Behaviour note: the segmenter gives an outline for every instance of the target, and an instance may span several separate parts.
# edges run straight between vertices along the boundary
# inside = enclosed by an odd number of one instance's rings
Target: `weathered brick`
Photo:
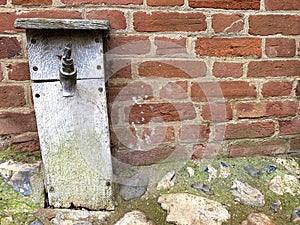
[[[221,78],[225,78],[229,77],[236,78],[241,77],[243,74],[243,65],[242,63],[230,62],[215,62],[213,65],[213,75],[216,77]]]
[[[7,0],[0,0],[0,5],[6,5],[7,4]]]
[[[108,98],[110,103],[114,102],[115,101],[126,101],[130,100],[135,101],[147,100],[152,98],[153,96],[153,91],[151,85],[148,84],[144,82],[138,81],[132,81],[131,83],[127,84],[112,85],[108,85]]]
[[[50,5],[52,4],[52,0],[12,0],[12,4],[15,5],[30,6],[35,6]]]
[[[70,5],[75,5],[90,4],[94,4],[99,5],[97,4],[115,5],[127,5],[132,4],[139,5],[143,4],[143,0],[62,0],[62,4],[63,3]]]
[[[215,99],[224,99],[222,98],[228,99],[256,97],[256,87],[252,85],[251,86],[248,82],[240,81],[222,81],[220,82],[206,82],[192,83],[191,92],[191,96],[193,101],[203,101]]]
[[[296,92],[296,96],[300,96],[300,80],[297,81]]]
[[[187,88],[188,86],[186,81],[179,81],[175,82],[170,82],[166,85],[162,87],[159,93],[159,94],[161,98],[170,99],[185,99],[188,97],[187,92]]]
[[[0,37],[0,59],[3,58],[10,58],[17,57],[21,55],[21,47],[19,42],[16,37]]]
[[[279,121],[279,134],[282,135],[299,134],[300,134],[300,119],[294,119],[290,120],[285,120]]]
[[[160,12],[156,11],[149,14],[145,12],[134,12],[134,30],[142,32],[156,32],[179,31],[189,31],[193,32],[200,31],[205,31],[207,27],[205,14],[198,12],[183,13],[175,12]]]
[[[1,98],[0,104],[0,108],[3,107],[20,107],[25,105],[26,103],[25,98],[24,91],[23,87],[19,86],[0,86],[0,100]]]
[[[265,6],[266,10],[300,10],[300,1],[298,0],[265,0]]]
[[[197,38],[195,45],[195,53],[201,56],[206,56],[229,57],[244,57],[248,56],[259,57],[261,56],[261,39],[257,38]]]
[[[150,6],[180,6],[184,4],[184,0],[147,0],[147,5]]]
[[[131,148],[135,148],[137,144],[137,140],[136,131],[135,129],[129,126],[127,127],[116,127],[112,126],[110,130],[110,139],[112,147],[113,148],[118,148],[123,147],[131,149]]]
[[[300,16],[292,15],[250,15],[249,18],[249,33],[255,35],[272,35],[276,34],[291,35],[296,35],[300,34]]]
[[[218,103],[214,103],[216,104],[206,104],[201,107],[201,115],[204,120],[214,121],[218,121],[218,122],[230,120],[233,118],[233,114],[232,109],[230,104]]]
[[[125,108],[125,116],[129,119],[128,123],[130,124],[134,123],[135,124],[146,124],[150,122],[157,122],[161,123],[162,121],[166,122],[179,121],[190,120],[196,118],[196,114],[195,109],[192,103],[154,103],[150,104],[136,104],[131,107]]]
[[[26,80],[30,80],[30,77],[29,64],[24,62],[25,63],[14,63],[10,64],[7,66],[8,72],[8,78],[11,80],[21,81]]]
[[[3,73],[1,63],[0,64],[0,83],[3,79]]]
[[[300,66],[300,60],[280,60],[275,61],[253,61],[249,63],[247,76],[250,77],[268,77],[295,76],[299,76]]]
[[[14,21],[15,21],[17,17],[15,12],[0,12],[0,19],[1,17],[0,24],[0,32],[3,32],[17,30],[14,27]]]
[[[25,133],[27,134],[23,134],[15,136],[10,139],[10,146],[11,148],[16,150],[30,152],[39,151],[40,149],[39,138],[37,134],[38,133]]]
[[[299,152],[300,150],[300,138],[293,138],[295,139],[291,139],[290,144],[290,151],[288,152]]]
[[[92,10],[87,13],[87,19],[88,19],[109,20],[110,28],[113,29],[126,29],[126,19],[123,12],[118,10]]]
[[[145,77],[152,77],[173,78],[190,78],[201,77],[205,76],[206,72],[206,65],[205,63],[201,61],[189,60],[161,60],[159,61],[147,61],[140,64],[139,69],[138,71],[140,76]]]
[[[193,146],[193,153],[191,159],[195,160],[200,159],[206,158],[206,159],[210,158],[209,159],[218,157],[222,151],[222,147],[220,144],[216,143],[209,143],[205,144],[198,144]]]
[[[292,116],[296,115],[297,111],[297,102],[295,101],[262,101],[260,102],[241,102],[236,104],[236,106],[237,114],[238,118],[251,118],[270,117],[272,116],[277,117]]]
[[[112,35],[114,36],[110,36],[110,37],[107,44],[109,48],[109,49],[106,54],[114,54],[127,55],[136,54],[140,55],[142,54],[146,54],[150,52],[150,41],[148,36],[132,36]]]
[[[144,128],[142,135],[142,141],[143,139],[145,143],[149,145],[148,147],[154,144],[159,144],[167,142],[174,142],[175,138],[175,132],[174,127],[170,126],[166,127],[158,126],[159,127]]]
[[[243,30],[244,26],[243,15],[239,14],[214,14],[212,17],[212,26],[213,28],[216,33],[227,32],[227,33],[234,32],[238,32]]]
[[[1,112],[0,115],[0,134],[18,134],[28,132],[35,132],[37,131],[35,115],[33,112],[29,113],[19,113],[5,112]]]
[[[155,41],[154,42],[157,48],[156,50],[156,54],[159,55],[163,55],[182,54],[187,54],[186,43],[186,38],[173,39],[165,37],[155,37]]]
[[[265,97],[284,96],[290,96],[292,91],[292,82],[268,82],[264,84],[263,83],[262,94]]]
[[[270,38],[266,39],[266,48],[265,46],[266,55],[269,57],[291,57],[295,56],[296,50],[296,43],[294,39],[280,38]]]
[[[115,158],[123,163],[136,166],[143,166],[150,165],[158,163],[163,160],[168,158],[172,153],[175,149],[175,147],[172,147],[168,146],[166,147],[159,147],[148,150],[142,149],[144,150],[136,150],[128,152],[120,152],[114,156]]]
[[[244,10],[256,10],[260,9],[260,0],[189,0],[189,6],[193,8],[210,8],[225,9]]]
[[[216,126],[216,138],[217,140],[230,139],[253,138],[269,137],[273,135],[275,131],[275,123],[266,121],[267,122],[261,121],[263,122],[248,122],[230,123],[226,124],[225,131],[224,133],[224,127],[223,125],[219,126]]]
[[[106,75],[108,79],[121,78],[130,78],[132,77],[131,72],[131,60],[114,58],[106,58],[105,68],[106,70]]]
[[[284,140],[276,139],[275,140],[261,141],[253,142],[255,141],[248,141],[230,144],[228,147],[229,156],[234,157],[250,156],[261,155],[274,155],[282,153],[285,153],[286,149],[286,143]]]
[[[208,140],[210,132],[210,127],[207,125],[185,125],[179,128],[179,137],[180,141],[189,142],[194,142]]]

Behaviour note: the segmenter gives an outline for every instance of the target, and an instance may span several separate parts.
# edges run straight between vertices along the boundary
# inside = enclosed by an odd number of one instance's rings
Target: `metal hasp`
[[[29,62],[32,85],[32,91],[45,176],[45,188],[48,198],[49,206],[57,208],[81,207],[91,210],[114,210],[112,187],[112,169],[105,83],[102,31],[109,29],[108,21],[94,20],[74,20],[29,18],[31,19],[17,19],[14,27],[26,29]],[[57,55],[62,55],[60,61]]]
[[[72,58],[71,59],[72,48],[72,44],[68,43],[65,48],[63,54],[64,55],[57,55],[60,60],[62,64],[62,66],[59,71],[59,76],[62,87],[63,96],[68,97],[69,97],[73,96],[75,92],[75,88],[77,77],[77,72],[75,68],[74,67],[74,62]]]

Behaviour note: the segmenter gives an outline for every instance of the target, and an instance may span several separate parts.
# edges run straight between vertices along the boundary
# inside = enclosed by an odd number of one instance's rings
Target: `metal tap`
[[[74,96],[76,87],[77,73],[77,71],[74,66],[74,62],[72,58],[71,59],[72,47],[72,43],[68,43],[64,49],[63,55],[57,55],[60,60],[62,64],[62,66],[59,70],[59,76],[60,82],[62,86],[63,94],[64,97],[69,97]]]

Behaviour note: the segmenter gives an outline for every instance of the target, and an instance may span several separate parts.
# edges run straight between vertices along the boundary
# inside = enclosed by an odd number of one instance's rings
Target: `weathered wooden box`
[[[45,185],[50,206],[58,208],[83,207],[92,210],[113,210],[112,191],[112,169],[106,99],[102,33],[108,29],[108,21],[37,19],[18,19],[15,23],[16,27],[26,29],[31,80],[33,80],[32,89],[43,162],[45,170]],[[61,63],[57,56],[63,52],[66,44],[72,42],[72,54],[77,72],[77,82],[74,96],[65,98],[62,94],[62,88],[59,78],[59,71]]]

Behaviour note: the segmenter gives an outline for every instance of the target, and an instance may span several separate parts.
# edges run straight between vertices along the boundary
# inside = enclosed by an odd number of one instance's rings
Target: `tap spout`
[[[77,73],[77,71],[74,65],[74,61],[71,57],[72,51],[72,45],[73,44],[69,43],[65,46],[63,53],[63,55],[57,55],[60,60],[62,64],[61,68],[59,70],[59,76],[60,82],[62,86],[63,94],[64,97],[69,97],[74,96],[76,87]]]

